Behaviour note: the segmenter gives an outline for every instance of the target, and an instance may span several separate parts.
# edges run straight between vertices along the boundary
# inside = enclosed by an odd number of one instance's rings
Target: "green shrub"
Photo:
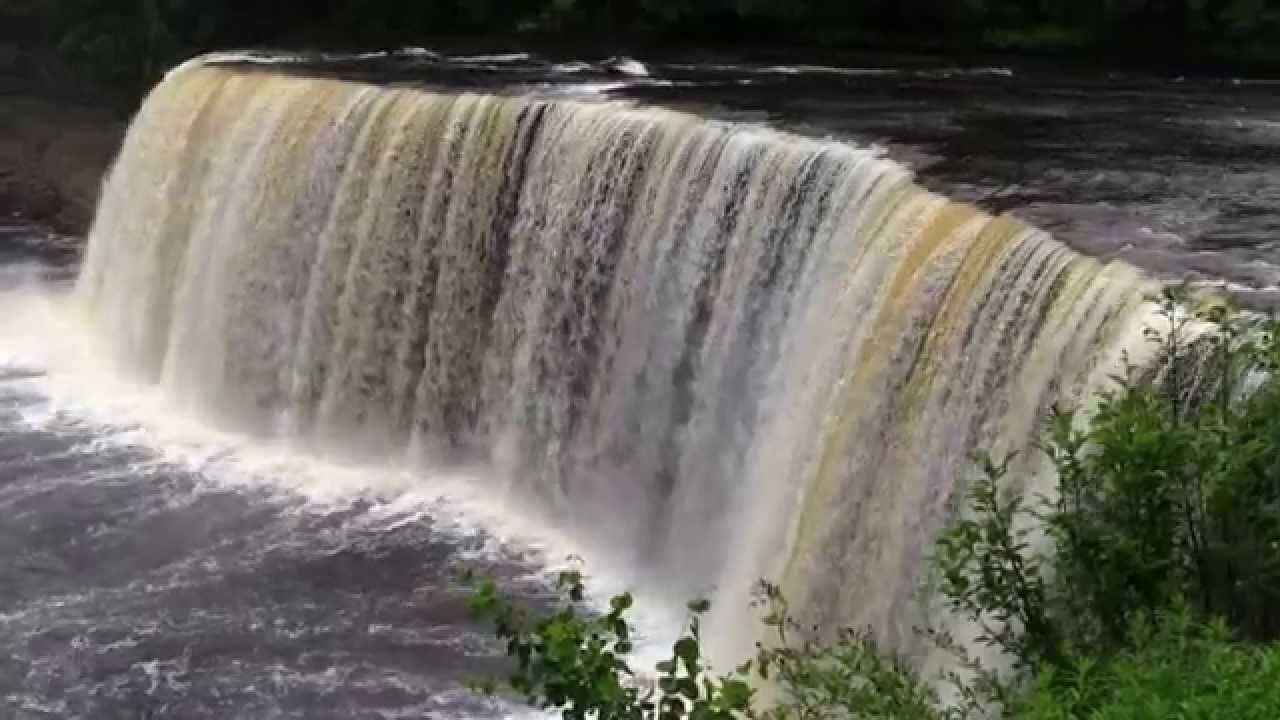
[[[1057,669],[1041,675],[1033,689],[1015,707],[1011,716],[1020,720],[1272,720],[1280,717],[1280,647],[1273,645],[1258,647],[1236,642],[1224,623],[1197,624],[1184,612],[1163,616],[1158,624],[1138,623],[1137,630],[1130,638],[1133,647],[1107,660],[1080,657],[1069,674]]]
[[[1271,379],[1279,358],[1275,323],[1259,323],[1222,304],[1214,304],[1192,317],[1179,310],[1192,299],[1175,288],[1161,298],[1166,328],[1148,331],[1152,342],[1158,343],[1162,359],[1154,374],[1132,370],[1117,390],[1104,396],[1086,431],[1077,431],[1071,414],[1057,414],[1045,447],[1058,472],[1058,496],[1043,513],[1056,544],[1058,593],[1071,617],[1088,620],[1091,626],[1073,628],[1073,635],[1108,646],[1120,646],[1135,614],[1151,615],[1181,601],[1205,618],[1222,617],[1251,640],[1272,640],[1280,630],[1280,384]]]
[[[764,624],[773,631],[770,645],[758,644],[756,656],[725,675],[715,674],[703,652],[700,617],[710,609],[705,601],[690,602],[690,620],[685,632],[673,645],[670,659],[658,663],[651,674],[636,673],[627,662],[633,631],[625,617],[633,602],[627,593],[613,598],[608,613],[595,614],[579,609],[584,593],[581,574],[575,571],[561,574],[559,584],[564,600],[558,609],[535,615],[503,601],[492,582],[485,582],[473,597],[473,608],[483,617],[490,618],[516,667],[506,684],[534,707],[555,711],[568,720],[733,720],[738,717],[765,720],[939,720],[937,695],[904,661],[881,652],[869,632],[842,629],[832,643],[799,639],[800,628],[777,587],[762,582],[757,604],[765,611]],[[756,680],[772,682],[779,696],[766,706],[757,699]],[[490,693],[500,690],[494,682],[477,683],[478,690]]]
[[[817,720],[826,718],[856,720],[940,720],[938,695],[907,662],[880,649],[869,631],[850,628],[839,628],[833,641],[826,642],[815,639],[796,622],[779,587],[762,581],[757,595],[758,603],[768,611],[762,622],[773,631],[770,646],[759,646],[756,660],[738,669],[740,673],[749,671],[754,663],[761,679],[772,680],[778,690],[777,703],[759,716],[772,720]]]
[[[959,691],[950,707],[941,707],[933,686],[901,659],[882,653],[868,632],[844,628],[822,643],[796,624],[778,587],[762,583],[759,598],[771,636],[751,660],[725,676],[714,674],[703,656],[700,617],[708,605],[693,602],[688,630],[649,681],[629,667],[631,596],[619,596],[603,616],[579,611],[583,579],[575,572],[561,577],[567,604],[550,614],[530,617],[503,602],[490,583],[477,596],[477,608],[493,618],[517,667],[509,685],[538,707],[559,711],[566,718],[653,720],[764,718],[772,720],[965,720],[1002,714],[1027,720],[1280,719],[1280,645],[1270,644],[1280,633],[1280,380],[1280,348],[1276,323],[1243,316],[1228,304],[1212,303],[1193,315],[1184,310],[1194,299],[1175,287],[1159,299],[1164,326],[1147,331],[1159,358],[1154,368],[1130,367],[1087,419],[1055,409],[1041,448],[1058,474],[1054,495],[1028,499],[1009,489],[1010,462],[979,455],[980,474],[969,487],[970,510],[939,538],[934,558],[938,592],[954,614],[978,627],[977,642],[997,649],[1013,661],[1007,672],[988,668],[943,631],[924,630],[940,647],[954,652],[960,666],[945,677]],[[753,688],[760,680],[771,684],[777,697],[763,708]]]
[[[1159,347],[1155,369],[1132,368],[1103,396],[1084,430],[1073,412],[1055,410],[1042,446],[1057,473],[1055,496],[1029,501],[1004,489],[1008,463],[980,457],[983,472],[970,489],[972,512],[941,536],[936,556],[941,592],[954,610],[983,627],[980,641],[996,646],[1030,669],[1062,662],[1068,641],[1095,649],[1116,650],[1126,647],[1132,620],[1183,602],[1205,620],[1221,616],[1250,639],[1271,640],[1280,630],[1280,384],[1270,378],[1279,364],[1275,324],[1251,319],[1220,303],[1192,316],[1183,310],[1193,299],[1176,287],[1159,299],[1165,327],[1149,329],[1147,338]],[[1032,536],[1044,530],[1052,541],[1044,551],[1033,549]]]

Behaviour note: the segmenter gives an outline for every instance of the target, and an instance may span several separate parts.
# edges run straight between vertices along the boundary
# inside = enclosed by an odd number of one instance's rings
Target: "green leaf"
[[[678,658],[685,663],[686,667],[693,667],[697,665],[700,655],[700,648],[698,643],[693,637],[685,637],[678,640],[673,647],[673,654]]]
[[[752,698],[753,692],[747,683],[737,680],[725,680],[721,685],[720,690],[721,696],[728,709],[736,711],[745,711],[749,705]]]

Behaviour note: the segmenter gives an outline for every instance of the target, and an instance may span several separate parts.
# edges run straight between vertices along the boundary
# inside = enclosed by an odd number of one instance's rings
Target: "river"
[[[554,574],[570,555],[586,555],[599,595],[645,582],[646,572],[525,502],[528,495],[496,489],[486,470],[454,464],[429,472],[397,460],[320,458],[289,443],[197,418],[172,391],[106,371],[100,339],[72,309],[80,241],[14,220],[0,226],[0,704],[14,718],[316,718],[499,717],[525,713],[507,702],[478,698],[463,687],[466,679],[505,667],[485,629],[470,621],[459,573],[469,570],[498,578],[509,593],[535,604],[545,601]],[[291,58],[239,55],[226,61],[266,72],[372,80],[392,86],[598,102],[619,101],[882,149],[932,191],[1025,219],[1090,257],[1122,260],[1158,276],[1229,285],[1255,306],[1270,307],[1280,298],[1273,172],[1280,155],[1280,94],[1261,80],[1069,73],[1043,67],[956,67],[933,63],[871,63],[855,67],[742,62],[721,58],[584,62],[516,53],[444,58],[423,50],[359,57]],[[639,618],[648,639],[659,645],[680,625],[679,605],[655,590],[655,609]],[[754,416],[754,436],[739,453],[780,445],[779,429]],[[886,528],[883,541],[904,543],[903,578],[914,577],[918,543]],[[845,613],[813,583],[816,612]],[[660,479],[672,498],[688,492],[678,476]],[[1023,384],[1050,380],[1029,374],[1007,381],[1015,398]],[[685,547],[708,563],[725,562],[707,548]],[[1015,428],[998,436],[1016,444],[1030,430]],[[700,467],[714,474],[730,449]],[[99,296],[131,308],[129,293]],[[712,420],[737,423],[737,407]],[[712,432],[707,445],[733,444]],[[1031,303],[1036,287],[1018,285]],[[198,391],[232,392],[211,384]]]

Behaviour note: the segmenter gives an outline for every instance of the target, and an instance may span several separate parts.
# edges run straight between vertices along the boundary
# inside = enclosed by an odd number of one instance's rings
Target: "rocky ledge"
[[[97,108],[59,103],[19,92],[7,92],[0,84],[0,218],[20,217],[54,228],[63,233],[84,236],[91,222],[102,179],[116,153],[126,128],[126,122],[115,113]]]

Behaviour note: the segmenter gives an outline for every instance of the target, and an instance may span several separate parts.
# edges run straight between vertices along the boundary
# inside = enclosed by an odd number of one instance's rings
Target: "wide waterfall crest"
[[[631,555],[678,597],[718,591],[724,607],[741,607],[754,578],[777,577],[813,621],[873,624],[888,641],[904,645],[920,610],[912,599],[933,537],[955,507],[972,450],[1025,447],[1050,404],[1080,402],[1141,341],[1144,283],[1131,269],[1083,258],[1034,228],[945,200],[918,187],[905,169],[871,151],[619,104],[427,92],[196,65],[173,73],[146,100],[106,185],[76,293],[121,371],[164,388],[174,401],[220,422],[330,450],[405,454],[423,464],[481,463],[491,468],[495,491],[520,493],[567,526]]]

